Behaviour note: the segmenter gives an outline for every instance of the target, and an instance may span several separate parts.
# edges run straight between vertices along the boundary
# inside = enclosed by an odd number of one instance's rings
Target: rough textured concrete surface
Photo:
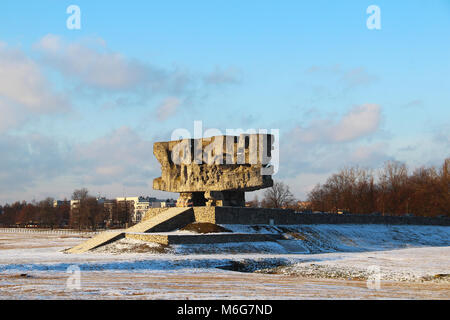
[[[103,232],[80,244],[67,250],[66,253],[83,253],[88,251],[118,240],[124,237],[126,233],[120,232]]]
[[[112,232],[109,231],[103,232],[80,244],[66,251],[68,253],[82,253],[110,243],[125,237],[126,233],[162,232],[177,230],[195,221],[194,213],[192,208],[169,208],[165,209],[161,208],[150,210],[150,216],[145,219],[141,222],[129,228],[124,231]]]
[[[148,209],[142,217],[142,220],[140,221],[144,221],[154,217],[160,214],[169,209],[169,207],[163,207],[161,208],[152,208]]]
[[[166,234],[144,233],[140,234],[136,233],[125,234],[126,238],[139,240],[167,245],[176,244],[204,244],[225,243],[248,242],[260,242],[281,240],[284,239],[282,235],[276,234],[257,234],[243,233],[221,234],[200,234],[196,235],[188,234]]]
[[[270,164],[274,136],[265,134],[242,134],[238,136],[217,136],[209,138],[195,139],[188,139],[165,142],[155,142],[153,153],[161,165],[162,173],[160,177],[153,180],[153,189],[181,193],[177,206],[244,206],[245,202],[244,192],[270,187],[274,184],[271,175],[273,170]]]
[[[194,213],[192,208],[169,208],[166,210],[162,211],[158,214],[135,225],[125,230],[125,232],[133,232],[137,233],[150,232],[167,232],[176,230],[185,226],[190,223],[195,221]]]
[[[287,209],[255,208],[243,207],[193,207],[196,222],[208,222],[218,224],[239,224],[250,225],[254,224],[295,225],[322,224],[374,224],[397,225],[431,225],[450,226],[450,218],[428,217],[390,216],[382,216],[363,214],[345,214],[341,215],[337,214],[321,213],[297,213],[293,210]]]
[[[193,207],[196,222],[206,222],[218,224],[246,224],[250,225],[253,224],[292,224],[298,220],[294,218],[300,215],[289,209],[252,208],[246,207]]]

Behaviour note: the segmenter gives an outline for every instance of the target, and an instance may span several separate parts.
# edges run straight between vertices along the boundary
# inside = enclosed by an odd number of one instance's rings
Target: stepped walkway
[[[103,232],[76,246],[67,250],[66,253],[83,253],[107,244],[125,237],[125,233],[165,232],[172,231],[183,227],[190,223],[195,221],[195,217],[192,208],[179,207],[181,208],[174,207],[164,211],[156,216],[143,221],[123,231],[116,232],[110,231]]]
[[[153,217],[143,221],[129,228],[124,231],[126,233],[134,233],[157,232],[167,232],[176,230],[185,226],[195,221],[194,212],[192,208],[182,207],[173,207]]]
[[[125,236],[125,232],[119,232],[105,231],[93,237],[86,241],[85,241],[78,245],[67,250],[66,249],[66,253],[82,253],[99,247],[120,239]]]

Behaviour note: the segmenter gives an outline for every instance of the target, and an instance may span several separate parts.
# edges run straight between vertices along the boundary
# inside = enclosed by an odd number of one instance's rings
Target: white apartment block
[[[126,201],[128,206],[130,204],[131,219],[132,223],[137,223],[141,221],[145,213],[157,203],[160,202],[156,198],[146,197],[138,196],[140,197],[120,197],[116,198],[117,203]]]

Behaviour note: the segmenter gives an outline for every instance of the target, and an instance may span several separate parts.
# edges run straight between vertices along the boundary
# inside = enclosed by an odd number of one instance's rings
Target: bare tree
[[[387,161],[380,173],[380,183],[385,187],[384,192],[388,192],[383,196],[387,201],[384,209],[391,214],[400,214],[406,211],[408,206],[408,200],[410,197],[408,187],[409,180],[407,166],[403,163],[395,161]]]
[[[260,202],[257,195],[255,195],[253,200],[247,202],[246,205],[248,205],[250,207],[258,207],[260,206]]]
[[[46,198],[46,199],[40,202],[39,204],[41,221],[45,228],[46,227],[50,227],[52,230],[56,222],[56,211],[54,207],[53,208],[53,203],[54,199],[52,198]]]
[[[75,200],[79,202],[71,208],[71,226],[77,225],[78,229],[80,229],[88,224],[88,217],[89,213],[88,206],[88,200],[90,197],[88,190],[85,188],[80,189],[73,190],[72,196],[72,200]]]
[[[83,189],[77,189],[73,191],[72,196],[72,200],[84,200],[89,197],[89,193],[87,189],[85,188],[81,188]]]
[[[270,208],[285,208],[293,204],[295,200],[293,195],[290,191],[288,186],[282,182],[274,182],[273,186],[264,192],[264,198],[262,201],[262,206]]]
[[[86,221],[88,225],[91,229],[95,231],[96,230],[98,225],[103,223],[105,219],[104,209],[102,204],[99,204],[96,198],[94,197],[90,197],[86,199],[85,209],[86,211]]]
[[[440,198],[438,201],[438,206],[442,213],[440,214],[446,214],[444,215],[450,216],[450,164],[450,158],[446,158],[439,174],[440,178],[440,184],[439,182],[441,192],[440,192],[442,196]]]

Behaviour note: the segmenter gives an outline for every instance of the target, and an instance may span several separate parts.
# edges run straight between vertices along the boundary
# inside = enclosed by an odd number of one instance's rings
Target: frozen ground
[[[287,226],[283,227],[224,225],[235,232],[283,232],[291,239],[277,243],[257,243],[213,245],[167,246],[153,245],[134,240],[123,240],[88,253],[76,255],[64,254],[63,250],[85,240],[76,236],[39,234],[0,233],[0,298],[6,299],[39,298],[114,299],[251,299],[348,298],[421,298],[450,299],[450,227],[422,226],[342,225]],[[66,282],[75,276],[67,273],[72,265],[80,269],[80,289],[68,287]],[[379,286],[374,288],[374,279],[380,279]]]

